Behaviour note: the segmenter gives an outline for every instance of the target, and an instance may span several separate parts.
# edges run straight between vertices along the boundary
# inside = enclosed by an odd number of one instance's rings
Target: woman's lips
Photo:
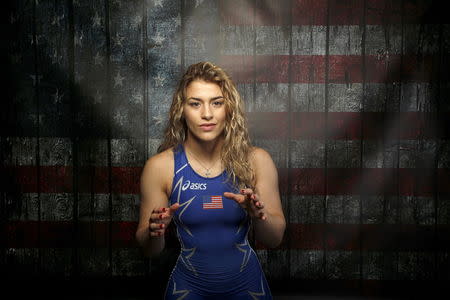
[[[216,125],[214,124],[211,124],[207,125],[201,125],[200,127],[205,131],[209,131],[213,130]]]

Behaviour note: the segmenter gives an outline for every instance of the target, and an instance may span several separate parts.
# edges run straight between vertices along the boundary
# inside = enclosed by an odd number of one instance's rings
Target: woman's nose
[[[212,118],[212,113],[211,108],[207,105],[205,105],[202,110],[202,118],[207,119],[208,119],[208,120]]]

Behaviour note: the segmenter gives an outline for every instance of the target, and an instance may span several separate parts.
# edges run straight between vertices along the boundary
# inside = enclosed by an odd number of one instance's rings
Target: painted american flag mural
[[[229,71],[246,103],[253,143],[269,150],[278,168],[283,205],[288,224],[285,239],[280,247],[271,251],[254,244],[267,275],[273,282],[290,280],[358,288],[373,292],[379,287],[449,279],[450,189],[448,126],[449,102],[448,58],[450,25],[436,14],[439,7],[434,1],[380,0],[350,1],[326,0],[256,1],[159,0],[151,1],[23,1],[11,1],[8,25],[10,29],[8,100],[2,107],[3,130],[1,140],[3,186],[2,199],[2,263],[17,276],[25,273],[64,276],[82,276],[142,277],[169,270],[177,245],[173,236],[161,263],[144,259],[133,239],[138,217],[140,171],[147,157],[155,153],[160,142],[175,83],[187,65],[202,60],[212,60]]]

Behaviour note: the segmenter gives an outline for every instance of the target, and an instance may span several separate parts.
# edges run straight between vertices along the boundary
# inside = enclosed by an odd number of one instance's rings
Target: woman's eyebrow
[[[222,96],[216,96],[218,97],[214,97],[209,100],[216,100],[221,99],[224,97]]]
[[[224,97],[222,96],[217,96],[209,99],[212,100],[216,100],[221,99]],[[189,97],[188,100],[190,99],[200,101],[204,101],[200,98],[192,97]]]

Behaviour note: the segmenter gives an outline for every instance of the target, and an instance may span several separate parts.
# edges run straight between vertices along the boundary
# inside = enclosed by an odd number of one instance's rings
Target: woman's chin
[[[215,142],[224,137],[215,133],[200,133],[202,134],[198,134],[192,135],[192,138],[198,142],[203,143],[208,143]]]

